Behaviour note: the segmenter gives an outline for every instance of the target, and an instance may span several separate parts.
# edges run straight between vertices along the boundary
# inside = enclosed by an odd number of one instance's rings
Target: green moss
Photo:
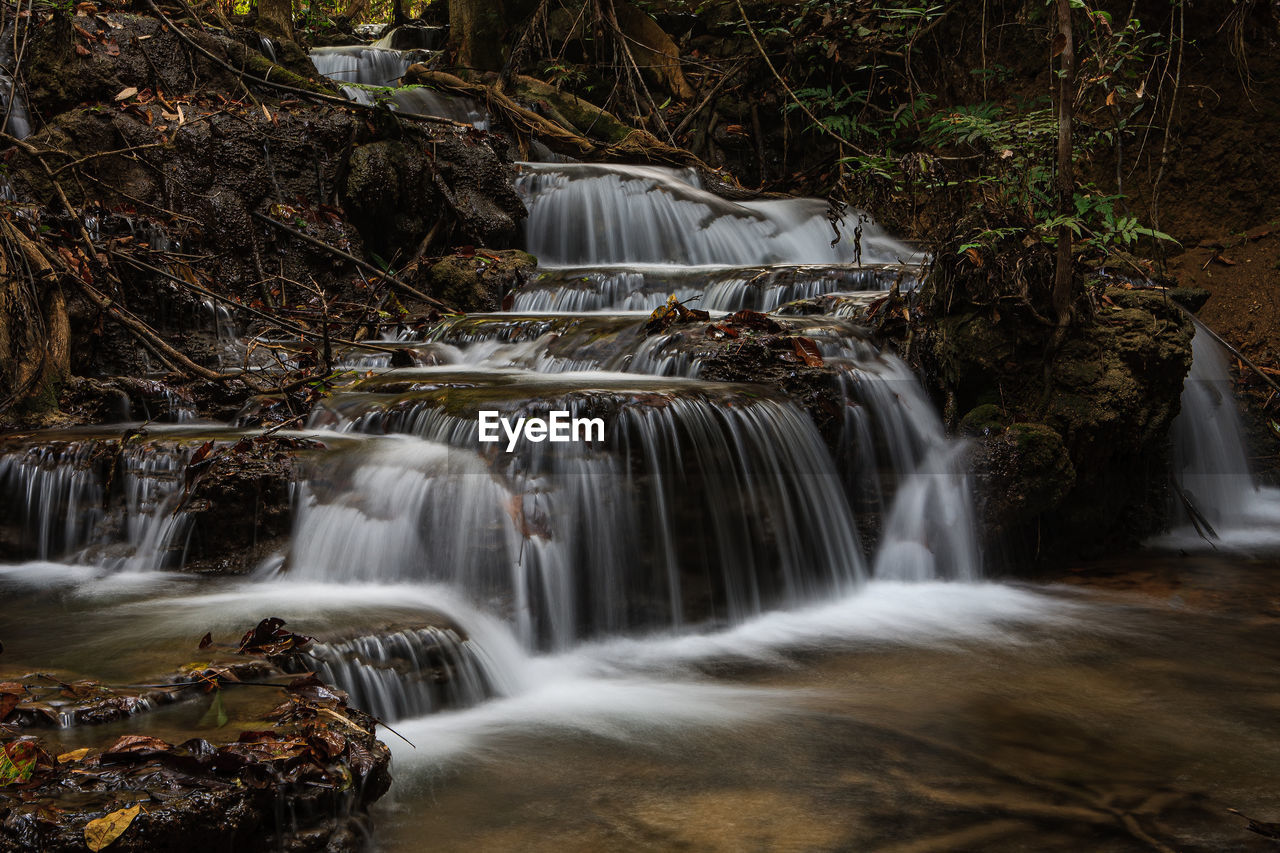
[[[1004,429],[1003,420],[1004,414],[1000,407],[992,402],[973,407],[961,420],[958,429],[960,433],[967,435],[980,435],[1000,432]]]

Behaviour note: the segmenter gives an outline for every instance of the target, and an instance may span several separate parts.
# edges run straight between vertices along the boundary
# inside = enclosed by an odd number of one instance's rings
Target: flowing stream
[[[317,669],[415,744],[384,737],[395,751],[395,788],[379,807],[375,849],[563,850],[816,850],[1095,849],[1255,850],[1224,809],[1276,816],[1277,592],[1243,556],[1147,554],[1115,566],[1115,590],[984,581],[964,444],[951,439],[912,372],[839,311],[799,316],[784,306],[797,299],[858,299],[913,281],[917,252],[858,216],[833,226],[820,203],[804,200],[729,202],[704,191],[690,172],[643,167],[525,164],[518,186],[530,209],[526,241],[543,265],[507,313],[450,318],[421,340],[403,339],[421,366],[391,369],[375,350],[344,354],[365,376],[315,408],[305,429],[280,434],[311,443],[292,493],[293,528],[286,544],[245,578],[210,578],[181,573],[193,533],[182,500],[187,460],[206,439],[229,444],[246,434],[232,423],[152,424],[104,462],[104,442],[129,428],[53,432],[6,444],[0,473],[9,519],[27,537],[29,557],[0,566],[5,666],[130,682],[169,670],[205,631],[232,637],[268,614],[321,639]],[[682,326],[646,336],[647,312],[674,293],[718,315],[748,307],[813,340],[831,371],[833,441],[798,404],[760,384],[709,379],[714,354]],[[1199,336],[1178,439],[1182,485],[1223,531],[1246,526],[1253,494],[1221,367]],[[597,441],[482,443],[478,418],[487,410],[515,418],[562,412],[604,424]],[[206,709],[181,704],[101,727],[70,727],[58,735],[70,746],[128,731],[192,732]],[[383,85],[405,60],[365,48],[312,55],[331,77],[349,62],[353,84]],[[1272,603],[1257,618],[1238,618],[1259,596]],[[102,496],[112,488],[125,496],[109,513]],[[258,710],[232,708],[232,725]]]

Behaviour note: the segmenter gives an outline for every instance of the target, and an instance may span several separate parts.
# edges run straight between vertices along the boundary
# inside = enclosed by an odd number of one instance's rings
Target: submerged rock
[[[347,704],[344,696],[309,677],[291,683],[289,698],[270,714],[269,728],[243,732],[218,745],[199,737],[175,745],[147,735],[123,735],[101,749],[80,749],[53,757],[37,738],[8,742],[5,755],[30,757],[18,760],[21,783],[0,787],[0,848],[18,851],[84,851],[91,823],[106,818],[125,825],[111,851],[343,851],[359,849],[366,834],[367,807],[388,789],[390,752],[374,735],[374,719]]]
[[[368,833],[368,807],[390,788],[390,750],[375,737],[376,719],[348,704],[348,695],[311,675],[287,676],[272,661],[278,656],[308,647],[311,639],[280,630],[283,621],[269,618],[244,636],[236,658],[204,664],[193,664],[143,690],[112,687],[86,681],[64,682],[45,674],[0,683],[0,850],[77,851],[107,847],[114,851],[348,851],[360,849]],[[210,708],[195,728],[214,733],[174,744],[155,736],[108,729],[97,744],[82,747],[83,735],[61,751],[57,734],[44,739],[17,735],[26,726],[100,724],[204,695],[212,696]],[[228,714],[222,701],[233,693],[251,699]],[[273,700],[265,690],[283,690],[285,701],[268,711]],[[253,697],[237,687],[246,683],[260,688]],[[225,728],[231,717],[253,729]],[[208,634],[199,644],[202,651],[215,645]],[[272,642],[265,646],[251,642],[266,635]]]

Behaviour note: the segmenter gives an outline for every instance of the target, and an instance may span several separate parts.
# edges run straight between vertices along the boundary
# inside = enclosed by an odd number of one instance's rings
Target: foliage
[[[990,262],[998,252],[1033,253],[1053,250],[1060,228],[1067,228],[1077,257],[1103,257],[1118,249],[1131,250],[1173,238],[1143,224],[1128,211],[1118,173],[1114,190],[1078,182],[1070,210],[1061,208],[1056,186],[1057,116],[1047,88],[1028,85],[1027,70],[985,63],[985,49],[960,43],[979,66],[968,75],[971,84],[956,83],[956,65],[947,69],[939,43],[924,44],[944,31],[965,33],[967,4],[946,6],[923,0],[807,0],[796,5],[794,19],[758,30],[779,45],[784,31],[797,43],[789,73],[798,83],[788,110],[802,118],[812,136],[845,141],[836,195],[864,202],[877,199],[912,211],[913,225],[923,228],[936,258],[944,254],[965,259],[974,267]],[[1120,158],[1125,142],[1154,121],[1154,93],[1170,48],[1167,38],[1146,28],[1131,13],[1118,17],[1081,0],[1073,0],[1077,60],[1073,152],[1076,163],[1086,168],[1109,152]],[[1017,28],[1031,50],[1049,61],[1052,1],[1020,5]]]

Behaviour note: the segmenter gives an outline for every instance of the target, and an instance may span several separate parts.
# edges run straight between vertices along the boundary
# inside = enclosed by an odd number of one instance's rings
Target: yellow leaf
[[[84,833],[86,843],[90,851],[101,851],[120,837],[125,832],[141,810],[140,806],[135,804],[134,806],[116,811],[89,822],[85,827]]]
[[[57,760],[59,764],[63,764],[74,761],[77,761],[85,757],[91,750],[89,747],[82,748],[57,755]]]

